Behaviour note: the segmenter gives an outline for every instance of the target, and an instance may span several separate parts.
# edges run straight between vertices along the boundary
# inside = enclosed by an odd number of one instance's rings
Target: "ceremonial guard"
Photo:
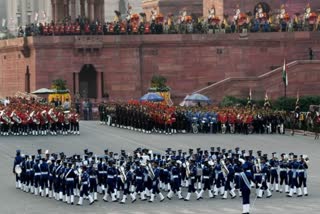
[[[66,183],[66,187],[67,203],[73,205],[74,203],[74,192],[75,182],[76,174],[73,168],[74,167],[71,161],[70,163],[69,161],[68,166],[66,169],[65,179]]]
[[[243,170],[240,174],[240,186],[242,194],[243,212],[243,214],[249,214],[250,212],[250,202],[251,186],[250,182],[254,182],[254,178],[253,178],[251,173],[246,170],[249,170],[250,168],[248,164],[244,164],[242,168],[243,168]]]
[[[89,198],[89,202],[91,206],[94,202],[94,201],[92,197],[89,193],[89,185],[90,181],[89,180],[90,178],[88,173],[87,172],[87,168],[84,164],[82,167],[81,183],[80,194],[79,200],[77,204],[78,205],[82,205],[83,203],[83,197],[84,195]]]
[[[13,169],[13,173],[15,174],[16,180],[16,188],[21,188],[21,180],[18,173],[19,171],[21,174],[21,167],[20,165],[22,161],[21,153],[20,150],[17,150],[16,152],[16,156],[14,160]]]

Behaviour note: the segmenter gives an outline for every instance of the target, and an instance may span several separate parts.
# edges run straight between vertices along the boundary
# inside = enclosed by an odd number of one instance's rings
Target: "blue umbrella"
[[[148,93],[146,94],[140,98],[140,101],[146,101],[155,102],[159,102],[164,101],[164,98],[158,94],[156,93]]]
[[[185,101],[201,102],[203,102],[210,103],[211,101],[209,98],[201,94],[196,93],[194,94],[193,94],[186,98]]]

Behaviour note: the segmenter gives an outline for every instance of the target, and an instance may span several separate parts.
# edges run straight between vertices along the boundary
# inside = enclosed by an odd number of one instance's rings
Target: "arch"
[[[87,64],[83,65],[79,74],[79,92],[81,97],[84,98],[97,98],[97,72],[95,67],[91,64]]]

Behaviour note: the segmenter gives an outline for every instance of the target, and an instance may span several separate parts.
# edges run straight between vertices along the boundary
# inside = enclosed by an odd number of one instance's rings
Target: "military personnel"
[[[91,206],[94,202],[94,200],[93,198],[89,193],[89,180],[90,178],[88,173],[87,172],[87,168],[84,164],[82,167],[81,184],[79,201],[78,201],[77,205],[83,205],[83,197],[84,195],[89,198],[89,202]]]

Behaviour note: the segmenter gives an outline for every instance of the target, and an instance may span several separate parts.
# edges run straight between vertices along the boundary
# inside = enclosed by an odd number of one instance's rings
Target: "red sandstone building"
[[[18,91],[33,91],[39,88],[51,86],[52,80],[59,78],[67,80],[68,86],[72,93],[79,93],[84,97],[94,98],[99,100],[108,95],[111,100],[125,100],[133,98],[138,98],[147,91],[150,84],[150,80],[155,73],[166,77],[171,88],[174,100],[182,99],[186,94],[199,90],[217,101],[221,100],[224,95],[246,96],[251,87],[253,93],[253,97],[262,99],[266,90],[272,99],[283,95],[283,88],[281,68],[273,70],[282,66],[284,58],[288,61],[288,67],[289,85],[287,90],[288,96],[295,96],[298,90],[300,95],[311,94],[319,95],[320,60],[308,61],[308,48],[312,47],[316,55],[320,54],[320,32],[295,32],[293,33],[255,33],[243,38],[236,34],[178,35],[80,36],[60,36],[20,38],[0,41],[0,97],[4,96],[13,95]],[[248,1],[244,6],[253,9],[256,1]],[[59,16],[60,12],[55,12]]]

